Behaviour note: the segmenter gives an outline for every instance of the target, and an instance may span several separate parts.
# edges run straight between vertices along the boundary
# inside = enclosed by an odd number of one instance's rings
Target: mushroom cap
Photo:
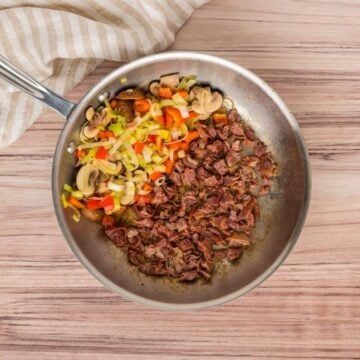
[[[83,166],[82,166],[78,172],[76,179],[76,183],[77,187],[85,196],[89,196],[93,194],[95,190],[95,184],[96,180],[99,175],[99,170],[93,164],[89,163],[88,163]]]
[[[95,115],[95,111],[93,107],[91,105],[86,111],[85,116],[88,121],[92,121],[91,120],[94,116]]]
[[[210,102],[208,102],[206,106],[206,110],[211,113],[216,111],[221,107],[223,102],[223,98],[221,94],[218,92],[213,92],[211,96],[211,98]]]
[[[128,100],[118,100],[117,103],[116,107],[117,111],[118,114],[125,117],[126,121],[130,123],[131,122],[134,120],[135,114],[133,104],[133,102]]]
[[[104,211],[102,209],[92,210],[85,207],[81,209],[81,212],[84,217],[93,222],[101,223],[99,222],[101,222],[104,215]]]
[[[223,99],[222,95],[218,92],[213,92],[213,94],[208,86],[203,88],[195,88],[191,91],[190,95],[190,99],[193,98],[192,105],[192,109],[202,117],[200,118],[206,118],[213,112],[219,109],[222,105]]]
[[[89,138],[93,138],[99,133],[99,129],[97,128],[92,128],[88,125],[83,128],[83,134],[84,134],[86,138],[91,139]]]
[[[121,91],[119,94],[117,94],[116,98],[122,100],[133,100],[146,98],[144,93],[141,89],[137,88],[134,89],[129,89]]]
[[[173,74],[165,75],[160,77],[160,86],[163,87],[176,88],[179,84],[180,78],[179,73],[175,73]]]
[[[151,82],[149,86],[149,90],[152,95],[156,97],[159,97],[159,93],[160,83],[156,81],[152,81],[154,82]]]

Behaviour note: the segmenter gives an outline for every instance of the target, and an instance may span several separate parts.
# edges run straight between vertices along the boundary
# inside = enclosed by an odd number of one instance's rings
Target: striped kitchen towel
[[[173,41],[176,32],[190,16],[194,10],[209,0],[34,0],[0,0],[0,54],[20,68],[57,93],[62,95],[72,88],[105,59],[122,62],[126,62],[140,56],[166,49]],[[0,79],[0,148],[7,146],[19,138],[43,111],[44,106]]]

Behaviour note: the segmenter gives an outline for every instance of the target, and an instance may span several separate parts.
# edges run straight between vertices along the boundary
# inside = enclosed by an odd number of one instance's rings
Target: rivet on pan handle
[[[68,117],[75,105],[75,104],[67,100],[48,89],[38,82],[33,78],[23,72],[15,66],[2,56],[0,54],[0,77],[7,81],[16,87],[25,92],[31,96],[41,101],[46,105],[56,111],[65,118],[69,118]]]

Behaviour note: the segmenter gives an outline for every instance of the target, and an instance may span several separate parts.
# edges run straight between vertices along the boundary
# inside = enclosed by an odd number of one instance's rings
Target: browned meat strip
[[[225,160],[222,159],[222,160],[217,161],[214,165],[215,170],[221,175],[225,175],[228,171],[228,169],[226,165]]]
[[[189,168],[196,169],[198,167],[199,163],[199,161],[190,157],[191,156],[187,155],[183,158],[183,162],[184,166]]]

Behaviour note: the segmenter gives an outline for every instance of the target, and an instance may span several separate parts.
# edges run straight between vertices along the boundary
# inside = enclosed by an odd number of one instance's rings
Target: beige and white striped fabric
[[[166,49],[174,41],[174,35],[196,8],[209,0],[34,0],[30,1],[14,0],[0,0],[0,53],[21,69],[32,76],[57,93],[63,94],[74,86],[105,59],[126,62],[142,55]],[[0,79],[0,149],[15,141],[35,120],[43,110],[43,105]]]

